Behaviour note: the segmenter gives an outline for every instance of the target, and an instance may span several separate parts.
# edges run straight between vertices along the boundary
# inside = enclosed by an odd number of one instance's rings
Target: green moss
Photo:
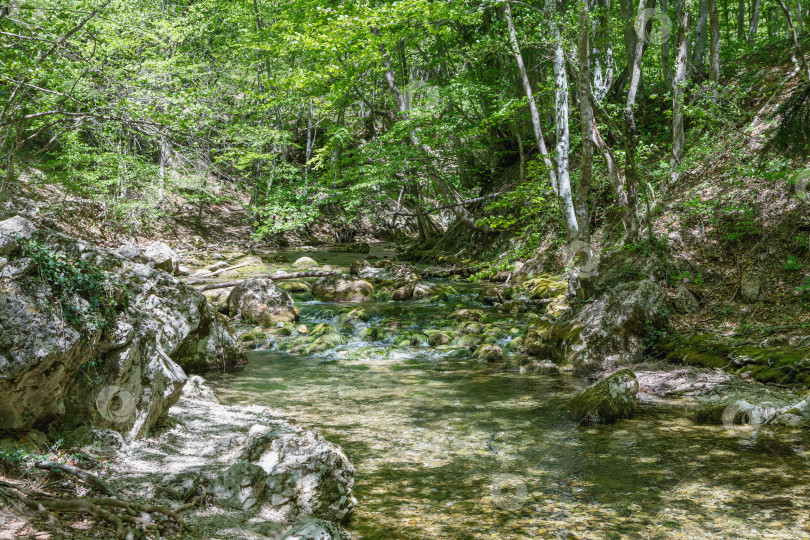
[[[634,373],[628,369],[622,369],[588,387],[564,406],[574,417],[588,421],[608,423],[613,422],[621,418],[630,418],[634,416],[637,408],[638,381]]]

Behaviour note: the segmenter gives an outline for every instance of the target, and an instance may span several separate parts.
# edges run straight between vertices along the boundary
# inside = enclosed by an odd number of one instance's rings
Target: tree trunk
[[[759,0],[753,0],[754,2],[752,12],[747,40],[750,43],[754,41],[757,33],[760,13],[761,1]]]
[[[636,128],[634,114],[638,90],[641,82],[642,72],[641,65],[644,47],[643,40],[638,39],[636,43],[631,66],[629,86],[624,114],[624,143],[626,155],[625,174],[627,181],[629,207],[631,211],[631,227],[629,233],[630,240],[635,241],[639,236],[638,213],[638,190],[642,184],[642,180],[639,174],[636,159]],[[636,30],[639,35],[644,35],[644,18],[640,16],[636,18]],[[646,0],[639,0],[637,13],[641,14],[645,8]]]
[[[677,182],[679,175],[677,169],[682,158],[684,142],[684,121],[683,117],[687,67],[687,45],[689,37],[688,33],[690,16],[688,4],[682,6],[678,27],[678,35],[673,92],[673,149],[670,163],[671,179],[672,183]]]
[[[590,139],[595,126],[594,115],[591,100],[590,77],[591,70],[589,37],[590,33],[588,2],[584,1],[579,4],[578,23],[578,35],[577,50],[579,67],[577,76],[582,142],[582,155],[579,180],[577,184],[576,195],[576,213],[579,226],[579,240],[590,243],[589,193],[592,175],[593,155],[593,144]]]
[[[507,1],[504,5],[504,13],[508,28],[509,36],[513,54],[515,58],[525,94],[527,98],[530,111],[530,115],[537,145],[543,159],[543,163],[547,168],[552,188],[557,196],[559,193],[555,169],[550,157],[545,143],[539,116],[532,90],[518,42],[512,17],[510,4]]]
[[[409,132],[409,140],[414,147],[421,152],[423,162],[434,185],[439,193],[448,201],[457,202],[458,198],[454,190],[445,183],[440,173],[430,161],[429,152],[421,143],[415,129]],[[384,44],[380,43],[379,47],[382,55],[382,60],[386,81],[390,91],[401,113],[407,119],[409,114],[409,110],[397,85],[392,69],[390,59]],[[456,218],[472,228],[476,228],[474,219],[467,209],[462,206],[450,208]],[[371,28],[372,33],[379,37],[379,29]]]
[[[782,10],[785,15],[789,32],[791,32],[794,48],[793,47],[792,57],[798,71],[803,71],[809,83],[810,81],[810,67],[805,56],[801,42],[795,26],[793,22],[790,10],[784,0],[777,0]]]
[[[720,33],[719,16],[717,0],[708,0],[708,6],[710,17],[710,81],[719,85],[720,69]]]
[[[670,40],[668,35],[661,41],[661,60],[663,80],[667,88],[672,88],[673,78],[670,56]],[[663,16],[668,17],[669,15],[669,8],[667,0],[660,0],[660,6],[661,12]]]
[[[578,220],[570,181],[569,160],[570,141],[569,124],[569,100],[567,74],[565,67],[565,59],[560,36],[555,22],[552,22],[556,37],[553,65],[555,80],[555,109],[556,141],[555,156],[559,198],[563,213],[568,240],[572,241],[578,238],[579,234]],[[584,204],[587,205],[587,199]]]
[[[707,38],[708,15],[709,11],[708,6],[708,0],[699,0],[699,13],[696,27],[691,61],[692,68],[695,72],[699,72],[703,69]]]
[[[610,30],[610,0],[597,0],[601,7],[599,16],[598,27],[594,32],[604,39],[603,47],[604,51],[604,66],[600,63],[599,55],[594,54],[594,76],[592,89],[594,98],[598,101],[602,101],[607,95],[614,81],[614,75],[615,63]]]
[[[746,36],[745,35],[744,25],[745,23],[745,0],[738,0],[737,26],[737,36],[740,41],[744,40]]]

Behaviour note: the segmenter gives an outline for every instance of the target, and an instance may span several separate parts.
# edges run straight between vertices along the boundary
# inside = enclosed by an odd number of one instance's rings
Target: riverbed
[[[348,304],[322,303],[297,294],[303,325],[331,324],[343,337],[335,347],[313,354],[291,354],[272,341],[249,353],[249,364],[242,370],[208,377],[225,403],[268,406],[343,446],[357,469],[355,488],[358,505],[346,528],[358,539],[686,538],[810,538],[810,439],[805,432],[763,429],[755,432],[694,423],[681,406],[643,402],[636,417],[610,425],[583,425],[565,414],[560,406],[587,383],[570,373],[550,370],[508,348],[509,340],[526,327],[526,315],[503,315],[477,301],[481,283],[446,282],[456,290],[448,301],[376,301]],[[394,346],[396,336],[405,332],[420,334],[446,323],[449,313],[463,307],[483,309],[502,332],[498,343],[508,352],[504,362],[487,363],[473,357],[468,347]],[[303,253],[327,264],[346,267],[356,256],[325,252]],[[371,320],[346,324],[337,315],[340,308],[365,307]],[[375,343],[361,340],[363,327],[384,326],[390,330],[387,339]]]

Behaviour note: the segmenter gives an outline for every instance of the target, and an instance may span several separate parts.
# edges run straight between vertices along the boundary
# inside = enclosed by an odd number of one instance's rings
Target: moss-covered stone
[[[502,360],[504,356],[504,352],[498,345],[492,344],[485,344],[478,348],[473,355],[474,357],[491,362],[496,362]]]
[[[634,416],[638,405],[637,395],[639,387],[637,378],[633,371],[628,369],[622,369],[588,387],[564,406],[575,418],[590,422],[610,423],[622,418],[630,418]]]
[[[432,333],[429,337],[429,343],[431,347],[435,347],[444,345],[448,344],[451,340],[451,336],[446,333],[441,332]]]
[[[449,315],[449,319],[486,323],[490,322],[490,317],[483,310],[477,309],[460,309]]]

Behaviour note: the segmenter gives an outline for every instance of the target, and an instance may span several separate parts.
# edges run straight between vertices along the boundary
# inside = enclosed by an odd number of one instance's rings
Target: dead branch
[[[51,462],[38,462],[34,466],[39,469],[52,471],[57,470],[77,477],[100,492],[109,495],[115,495],[114,490],[102,479],[77,467],[66,464]]]
[[[208,284],[196,290],[203,291],[231,287],[235,286],[249,279],[261,278],[268,279],[275,281],[282,280],[299,279],[313,277],[324,277],[334,275],[336,272],[316,271],[309,272],[299,272],[287,274],[269,274],[257,276],[254,278],[248,278],[236,281]],[[187,282],[191,285],[203,285],[205,280]]]

